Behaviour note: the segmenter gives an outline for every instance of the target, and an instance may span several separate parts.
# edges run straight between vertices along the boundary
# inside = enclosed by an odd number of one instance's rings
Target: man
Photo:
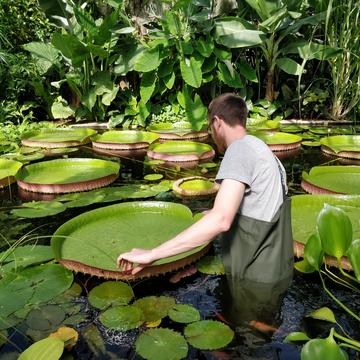
[[[118,255],[117,264],[124,271],[131,271],[133,275],[158,259],[184,252],[213,240],[217,235],[222,234],[222,255],[227,275],[235,279],[244,279],[266,283],[271,283],[291,276],[293,255],[292,248],[290,205],[286,198],[285,172],[281,164],[264,143],[256,137],[246,134],[247,107],[243,99],[228,92],[216,98],[209,105],[208,117],[211,133],[219,152],[225,152],[216,180],[220,185],[213,207],[197,222],[173,238],[152,250],[137,249]],[[136,267],[132,268],[135,262]]]

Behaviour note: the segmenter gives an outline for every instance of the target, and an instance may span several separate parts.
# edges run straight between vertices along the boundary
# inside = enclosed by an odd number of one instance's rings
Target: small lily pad
[[[323,307],[321,308],[316,310],[305,316],[320,320],[329,321],[327,322],[335,323],[337,322],[334,314],[332,310],[327,307]]]
[[[26,323],[31,329],[45,331],[49,330],[54,329],[59,325],[60,325],[65,318],[65,313],[59,306],[53,305],[47,305],[39,309],[34,309],[30,311],[26,319]]]
[[[213,162],[207,162],[205,163],[201,163],[197,165],[201,168],[209,169],[217,167],[217,164]]]
[[[188,342],[194,347],[203,350],[213,350],[222,348],[229,344],[232,340],[234,336],[234,332],[230,327],[223,323],[217,321],[209,320],[205,320],[201,321],[195,322],[186,326],[184,330],[184,334]]]
[[[165,161],[161,160],[147,160],[143,162],[145,163],[143,164],[151,166],[161,165],[165,163]]]
[[[19,217],[32,218],[36,218],[55,215],[62,212],[66,210],[66,206],[60,202],[56,201],[32,201],[34,202],[29,202],[22,205],[22,208],[12,210],[11,213]]]
[[[92,289],[89,294],[88,299],[91,305],[95,307],[100,309],[104,309],[110,306],[122,305],[126,305],[133,299],[134,295],[132,288],[127,284],[123,282],[119,281],[109,281],[101,284]]]
[[[320,141],[303,141],[301,143],[303,146],[316,147],[322,146],[321,145]]]
[[[150,360],[179,360],[185,358],[188,352],[188,346],[183,336],[173,330],[162,328],[157,329],[149,329],[140,335],[135,344],[137,353],[145,359]]]
[[[158,297],[154,296],[150,296],[139,299],[133,305],[141,309],[144,315],[144,322],[150,322],[155,321],[163,318],[168,315],[169,310],[174,307],[175,303],[175,299],[171,297],[161,296]]]
[[[292,332],[285,337],[284,342],[305,342],[310,340],[310,339],[305,333],[301,332]]]
[[[128,306],[119,306],[111,308],[102,313],[99,318],[101,322],[105,327],[121,331],[125,331],[129,330],[134,329],[142,325],[144,321],[143,313],[139,307],[132,305]]]
[[[187,304],[177,304],[171,309],[170,309],[168,314],[171,320],[181,323],[189,323],[193,322],[201,320],[200,319],[200,314],[198,310],[192,306]]]
[[[199,271],[206,274],[214,274],[221,275],[225,274],[225,271],[223,262],[220,256],[206,256],[202,258],[196,263],[196,264],[198,271]]]
[[[148,174],[144,176],[144,179],[150,181],[155,181],[159,180],[163,178],[163,175],[162,174],[152,173],[153,174]]]

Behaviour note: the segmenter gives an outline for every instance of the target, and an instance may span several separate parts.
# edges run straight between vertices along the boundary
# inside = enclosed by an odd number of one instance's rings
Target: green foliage
[[[163,296],[158,297],[154,296],[149,296],[142,298],[135,301],[134,305],[143,311],[143,317],[145,322],[150,322],[158,320],[163,318],[167,316],[169,311],[175,304],[174,298]]]
[[[50,337],[52,338],[47,338],[36,342],[27,349],[20,355],[19,360],[31,360],[35,359],[42,360],[56,360],[60,359],[64,349],[64,342],[54,337]]]
[[[225,274],[224,264],[223,263],[221,257],[217,256],[205,256],[200,259],[196,264],[197,269],[201,272],[207,274],[221,274],[221,275]]]
[[[113,307],[103,312],[100,316],[100,320],[103,325],[111,329],[115,329],[121,331],[125,331],[133,329],[139,327],[144,322],[144,318],[142,310],[138,306],[134,305],[130,305],[126,306],[121,306]]]
[[[191,305],[183,304],[175,304],[169,311],[168,315],[170,319],[176,322],[181,323],[189,323],[193,322],[201,320],[200,319],[200,314],[198,310],[192,306]]]
[[[31,329],[43,331],[55,330],[57,326],[59,326],[65,318],[65,312],[59,306],[53,305],[47,305],[37,309],[32,309],[29,313],[26,318],[26,323]]]

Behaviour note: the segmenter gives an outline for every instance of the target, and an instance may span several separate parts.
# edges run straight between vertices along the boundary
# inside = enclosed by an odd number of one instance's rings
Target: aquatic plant
[[[320,139],[321,145],[321,149],[324,153],[339,157],[358,159],[360,159],[360,135],[337,135],[325,137]]]

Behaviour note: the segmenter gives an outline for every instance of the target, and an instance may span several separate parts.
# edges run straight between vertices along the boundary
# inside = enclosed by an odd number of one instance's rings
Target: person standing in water
[[[118,267],[123,271],[130,271],[135,274],[158,259],[167,257],[187,251],[210,242],[221,234],[221,251],[227,277],[233,282],[244,280],[260,283],[269,284],[291,278],[293,269],[292,234],[291,229],[290,200],[287,196],[286,174],[282,165],[264,142],[246,132],[247,108],[243,98],[231,93],[227,93],[214,98],[208,107],[208,118],[211,134],[219,152],[225,153],[215,180],[221,185],[212,208],[198,221],[171,239],[151,250],[135,249],[119,255],[117,259]]]

